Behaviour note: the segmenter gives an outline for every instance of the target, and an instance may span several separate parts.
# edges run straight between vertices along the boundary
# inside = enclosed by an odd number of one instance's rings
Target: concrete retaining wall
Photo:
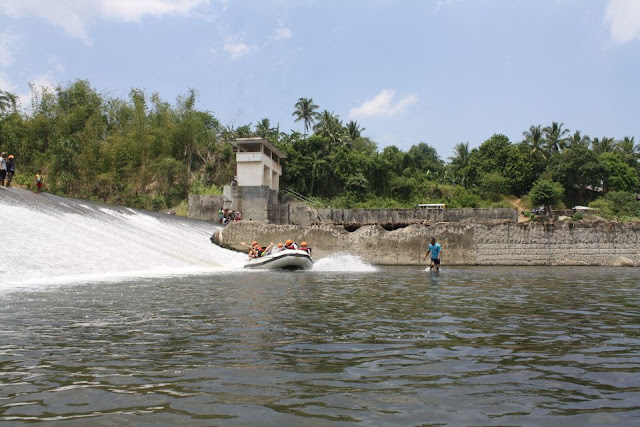
[[[222,195],[190,195],[188,198],[188,218],[212,221],[218,221],[218,210],[223,206],[225,197]]]
[[[200,219],[217,219],[217,210],[222,207],[244,212],[242,218],[264,223],[277,224],[309,225],[321,223],[346,224],[358,226],[376,224],[400,226],[419,223],[454,222],[470,218],[487,219],[504,219],[517,221],[518,213],[516,209],[446,209],[442,210],[428,209],[315,209],[295,201],[287,200],[286,196],[265,186],[244,186],[230,185],[224,187],[224,196],[189,196],[189,217]]]
[[[432,209],[321,209],[297,208],[290,211],[290,223],[294,225],[308,225],[320,223],[349,224],[360,224],[364,225],[379,224],[403,224],[447,222],[456,222],[470,218],[485,219],[500,219],[517,221],[518,213],[516,209],[507,208],[495,209],[475,209],[471,208],[438,210]]]
[[[320,225],[306,227],[269,225],[245,222],[232,224],[212,236],[213,242],[227,248],[243,251],[238,242],[256,240],[262,243],[276,242],[291,238],[298,242],[305,240],[312,246],[315,258],[322,258],[338,252],[346,252],[354,254],[373,264],[392,265],[424,265],[423,257],[430,237],[435,236],[443,247],[442,262],[446,265],[595,265],[640,266],[640,223],[623,224],[606,222],[588,223],[517,223],[509,221],[487,220],[431,225],[413,225],[393,231],[388,231],[377,225],[362,227],[351,233],[340,226]]]

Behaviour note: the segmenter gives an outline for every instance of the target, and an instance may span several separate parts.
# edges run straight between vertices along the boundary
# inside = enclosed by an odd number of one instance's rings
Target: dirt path
[[[509,201],[513,207],[517,209],[518,213],[518,222],[526,222],[528,219],[522,213],[525,209],[524,205],[523,205],[521,200],[522,199],[513,197],[509,199]]]

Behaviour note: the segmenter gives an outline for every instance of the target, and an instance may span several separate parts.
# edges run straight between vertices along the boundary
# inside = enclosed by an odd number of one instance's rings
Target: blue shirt
[[[439,243],[434,244],[436,245],[429,244],[428,246],[428,250],[430,251],[432,260],[433,259],[437,259],[441,250],[441,247]]]

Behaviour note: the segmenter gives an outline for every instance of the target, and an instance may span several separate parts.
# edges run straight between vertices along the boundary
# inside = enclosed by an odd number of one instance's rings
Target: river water
[[[65,425],[158,425],[347,425],[529,425],[533,424],[572,425],[637,425],[640,420],[640,270],[617,268],[445,268],[438,274],[411,267],[349,270],[349,259],[341,259],[319,271],[278,273],[232,271],[184,276],[70,283],[64,285],[15,287],[0,292],[0,421],[11,423],[59,420]]]
[[[533,425],[631,425],[640,423],[640,269],[610,268],[448,268],[438,273],[429,273],[415,267],[395,268],[371,267],[353,255],[339,254],[318,261],[311,272],[286,273],[242,271],[245,256],[210,244],[215,224],[0,187],[0,224],[4,244],[0,258],[0,423],[13,424],[56,421],[58,425],[330,425]]]

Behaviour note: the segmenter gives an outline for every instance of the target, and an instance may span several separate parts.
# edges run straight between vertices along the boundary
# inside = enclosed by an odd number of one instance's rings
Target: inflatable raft
[[[286,249],[285,250],[260,257],[248,259],[245,263],[244,268],[261,269],[274,269],[297,270],[310,270],[313,266],[313,261],[311,257],[306,251]]]

